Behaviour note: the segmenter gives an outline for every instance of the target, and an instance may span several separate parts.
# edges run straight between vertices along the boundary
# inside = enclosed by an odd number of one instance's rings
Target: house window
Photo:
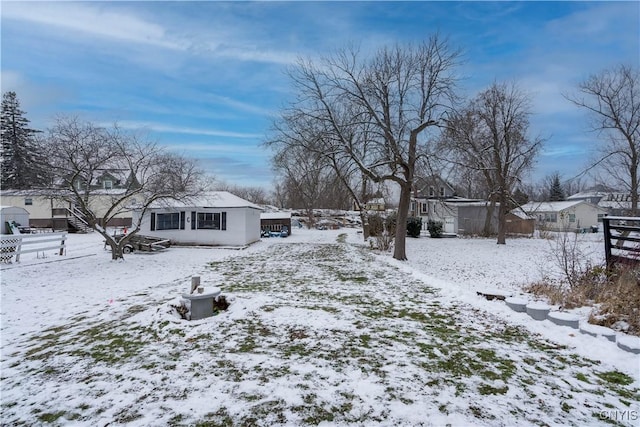
[[[557,213],[553,212],[551,213],[544,213],[544,221],[547,222],[557,222]]]
[[[180,229],[180,213],[156,213],[155,229],[159,230]]]
[[[440,187],[440,197],[444,197],[445,195],[445,191],[444,187]]]
[[[103,183],[104,189],[112,189],[113,187],[113,181],[109,180],[105,180]]]
[[[24,204],[27,205],[33,205],[33,203],[32,198],[25,198]]]
[[[433,187],[431,185],[429,188],[429,196],[432,197],[435,195],[435,191]]]
[[[428,212],[427,207],[427,203],[424,203],[424,202],[420,204],[421,206],[421,213],[426,213]]]
[[[571,223],[577,222],[576,221],[576,219],[575,214],[569,214],[568,216],[570,224]]]
[[[197,215],[197,229],[226,230],[226,212],[218,213],[208,213],[199,212]]]

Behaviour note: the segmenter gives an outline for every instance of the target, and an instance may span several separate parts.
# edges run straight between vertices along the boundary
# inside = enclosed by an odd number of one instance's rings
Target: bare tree
[[[91,123],[68,117],[58,117],[54,126],[49,129],[47,137],[40,142],[40,150],[45,153],[46,165],[55,177],[51,192],[52,196],[66,200],[79,212],[85,222],[105,238],[112,251],[113,260],[123,258],[123,247],[139,230],[140,222],[132,224],[132,229],[123,239],[117,240],[106,230],[107,225],[120,214],[136,209],[141,210],[140,220],[152,203],[174,200],[183,200],[203,192],[202,173],[196,167],[194,161],[165,151],[154,143],[146,141],[131,133],[125,133],[116,126],[110,129],[101,128]],[[119,188],[109,188],[95,184],[105,173],[122,177]]]
[[[313,125],[319,137],[315,141],[324,147],[324,152],[331,153],[339,161],[356,167],[370,180],[376,183],[392,181],[400,187],[394,255],[396,259],[405,260],[406,223],[408,215],[416,165],[421,146],[427,142],[429,137],[427,129],[436,127],[443,113],[453,97],[456,80],[454,72],[460,52],[451,49],[447,43],[436,35],[418,45],[381,48],[371,59],[364,58],[356,48],[348,48],[322,60],[318,66],[309,61],[301,63],[290,73],[299,97],[291,106],[289,114]]]
[[[318,193],[315,200],[311,201],[315,207],[330,207],[331,203],[327,204],[328,198],[343,199],[343,208],[351,209],[351,200],[360,214],[365,241],[369,235],[368,219],[365,205],[370,193],[372,185],[371,181],[340,147],[335,145],[336,140],[333,136],[333,129],[327,129],[328,122],[317,119],[296,108],[281,113],[281,117],[274,122],[272,138],[266,142],[267,146],[274,150],[273,162],[276,169],[284,171],[290,185],[286,186],[291,194],[296,194],[299,178],[290,176],[290,168],[283,168],[283,159],[296,162],[301,155],[305,161],[309,159],[316,164],[316,169],[321,164],[333,172],[324,176],[329,182],[325,184],[324,198],[322,193]],[[357,127],[342,126],[342,138],[354,139],[353,135],[345,136]],[[358,149],[362,158],[366,157],[367,144],[366,140]],[[290,203],[291,207],[296,203]]]
[[[299,146],[291,146],[287,150],[279,152],[273,160],[274,167],[280,174],[284,182],[284,186],[288,189],[289,203],[290,207],[304,210],[307,217],[309,227],[313,227],[315,223],[314,210],[326,184],[328,175],[328,166],[321,156],[312,153],[308,153]]]
[[[608,139],[607,143],[602,145],[598,150],[598,161],[591,167],[598,166],[603,168],[609,176],[631,194],[631,215],[638,212],[639,189],[640,141],[640,70],[624,65],[620,65],[591,76],[578,86],[578,94],[565,96],[569,100],[577,106],[587,110],[592,120],[591,128]]]
[[[529,124],[529,98],[514,84],[494,83],[491,87],[477,95],[468,105],[460,111],[451,115],[443,141],[450,154],[450,160],[458,165],[481,172],[489,191],[490,209],[486,219],[490,220],[494,206],[498,203],[498,244],[505,244],[506,232],[506,215],[511,204],[512,194],[524,173],[531,167],[542,145],[542,141],[539,137],[531,138],[527,135]]]
[[[227,191],[237,196],[256,204],[260,204],[264,205],[270,203],[269,197],[266,190],[264,188],[255,186],[245,186],[232,184],[222,181],[217,181],[213,186],[212,190],[223,191]]]

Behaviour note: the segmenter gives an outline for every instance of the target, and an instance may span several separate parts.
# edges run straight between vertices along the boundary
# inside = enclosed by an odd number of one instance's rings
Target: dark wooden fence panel
[[[628,217],[606,216],[603,219],[603,225],[606,261],[608,270],[616,264],[622,264],[633,265],[640,264],[640,217]]]

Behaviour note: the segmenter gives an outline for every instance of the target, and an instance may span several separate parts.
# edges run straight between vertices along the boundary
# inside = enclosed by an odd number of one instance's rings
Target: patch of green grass
[[[480,406],[471,405],[469,406],[469,410],[476,418],[487,419],[495,419],[495,416],[491,414],[487,414],[486,412],[486,408],[478,407]]]
[[[118,415],[115,419],[116,422],[121,423],[129,423],[136,420],[142,417],[142,415],[136,411],[131,409],[127,410],[126,410]]]
[[[233,419],[226,408],[223,407],[214,412],[209,413],[204,417],[208,419],[195,423],[195,427],[230,427],[234,425]]]
[[[621,372],[617,371],[608,371],[604,372],[596,373],[596,377],[597,376],[606,382],[611,384],[622,385],[628,385],[634,382],[633,378]]]
[[[577,373],[575,376],[577,380],[590,384],[590,382],[588,378],[585,374],[581,373]]]
[[[62,417],[67,413],[64,411],[57,411],[59,412],[49,413],[45,413],[39,414],[37,418],[42,422],[48,423],[52,423],[57,421],[57,420]]]
[[[362,344],[365,348],[369,348],[369,343],[371,339],[370,335],[364,334],[359,337],[362,343]]]
[[[504,387],[494,387],[487,384],[481,384],[478,388],[478,392],[482,395],[501,395],[506,394],[509,388],[506,384]]]
[[[144,311],[149,308],[147,307],[149,306],[141,305],[133,305],[127,309],[127,313],[130,315],[136,314]]]
[[[568,413],[572,410],[570,409],[574,409],[574,407],[570,405],[565,401],[566,402],[562,402],[561,407],[562,411]]]

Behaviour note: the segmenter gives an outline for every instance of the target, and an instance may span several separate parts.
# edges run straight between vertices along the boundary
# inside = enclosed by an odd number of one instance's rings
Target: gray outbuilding
[[[25,209],[20,207],[10,206],[0,206],[0,226],[1,234],[11,234],[11,230],[8,228],[7,223],[12,221],[21,226],[28,227],[29,225],[29,212]]]

